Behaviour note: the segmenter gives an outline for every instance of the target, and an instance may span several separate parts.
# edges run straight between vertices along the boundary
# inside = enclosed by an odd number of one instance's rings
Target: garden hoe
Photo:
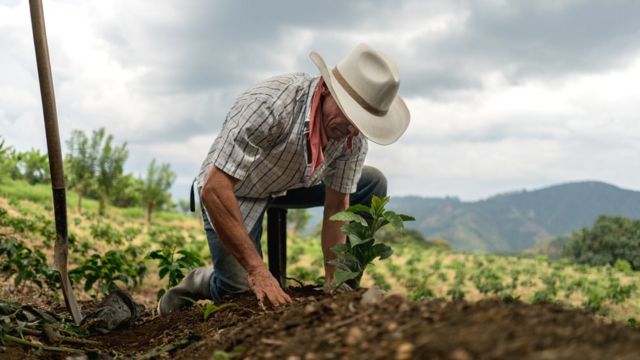
[[[39,80],[43,109],[50,170],[51,175],[56,232],[56,238],[54,252],[54,268],[60,273],[65,301],[67,308],[71,314],[75,323],[79,325],[82,320],[82,316],[67,273],[68,241],[68,236],[66,202],[66,194],[64,181],[63,168],[54,91],[49,58],[42,2],[41,0],[29,0],[30,9]]]

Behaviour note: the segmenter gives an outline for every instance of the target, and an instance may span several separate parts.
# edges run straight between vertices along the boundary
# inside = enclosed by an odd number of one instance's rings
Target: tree
[[[634,220],[616,216],[600,216],[591,228],[584,228],[573,233],[570,240],[565,246],[563,250],[564,255],[569,257],[580,263],[586,263],[592,265],[614,265],[617,260],[624,260],[628,262],[634,270],[640,270],[640,220]]]
[[[124,165],[128,157],[127,142],[119,146],[113,146],[113,135],[107,134],[103,127],[98,130],[94,130],[90,139],[81,130],[74,130],[67,144],[69,149],[66,158],[67,173],[70,187],[78,192],[78,211],[81,212],[82,197],[92,194],[99,200],[99,214],[104,215],[106,207],[115,189],[121,185]]]
[[[143,204],[146,208],[147,212],[147,221],[149,225],[151,222],[152,212],[161,208],[171,202],[171,196],[168,191],[175,180],[176,174],[170,169],[170,165],[166,163],[158,166],[156,165],[156,161],[154,158],[148,166],[146,179],[144,179],[142,191],[141,195]]]
[[[115,183],[112,192],[111,203],[116,206],[121,207],[131,207],[139,205],[141,202],[141,193],[144,183],[141,179],[136,177],[131,174],[127,174],[120,177]]]
[[[108,134],[102,146],[98,159],[97,166],[96,183],[99,196],[99,214],[104,215],[115,185],[123,175],[124,169],[124,164],[128,157],[127,143],[126,142],[119,146],[112,145],[114,135]],[[94,131],[94,136],[98,135],[104,138],[104,128]]]
[[[79,130],[72,130],[71,138],[67,141],[68,151],[65,159],[66,173],[70,188],[75,190],[78,194],[78,202],[77,204],[78,212],[82,213],[82,197],[88,194],[94,188],[98,156],[101,142],[104,137],[104,128],[94,132],[90,141],[83,131]]]
[[[37,149],[31,149],[33,150],[18,154],[18,161],[17,165],[22,178],[32,185],[40,183],[48,183],[50,180],[50,172],[47,155],[42,153]]]
[[[0,182],[7,178],[12,179],[16,179],[20,177],[18,166],[18,156],[14,148],[10,146],[7,146],[4,140],[0,138]]]

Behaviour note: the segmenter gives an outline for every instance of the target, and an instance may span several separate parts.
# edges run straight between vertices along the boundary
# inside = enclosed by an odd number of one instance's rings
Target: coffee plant
[[[168,288],[175,286],[183,279],[186,273],[196,267],[205,265],[198,255],[194,252],[184,249],[177,250],[177,246],[174,245],[169,247],[165,247],[151,251],[147,256],[148,259],[157,260],[160,280],[166,277],[168,278]],[[157,295],[158,300],[165,293],[167,289],[161,289]]]
[[[71,280],[77,283],[84,281],[84,291],[94,290],[94,294],[106,294],[118,288],[118,283],[125,286],[137,286],[141,284],[147,271],[147,267],[141,258],[140,250],[134,246],[130,246],[123,250],[109,250],[104,255],[95,253],[88,258],[79,266],[68,273]]]
[[[359,204],[351,206],[347,210],[333,215],[330,219],[334,221],[344,221],[349,222],[340,229],[347,237],[346,243],[335,245],[331,250],[339,257],[329,263],[336,266],[334,287],[338,288],[347,281],[352,281],[357,287],[367,266],[376,258],[385,259],[392,255],[393,251],[388,245],[377,242],[375,236],[378,230],[390,223],[395,229],[400,230],[404,228],[403,221],[416,220],[410,216],[396,213],[385,209],[385,205],[389,202],[389,197],[380,198],[374,195],[370,207]],[[367,217],[368,221],[360,213]]]
[[[42,289],[45,285],[49,290],[56,290],[60,287],[59,273],[48,266],[45,255],[38,249],[33,249],[25,244],[21,241],[12,236],[0,235],[0,261],[1,259],[0,271],[7,274],[6,278],[13,276],[13,282],[16,287],[30,282]]]

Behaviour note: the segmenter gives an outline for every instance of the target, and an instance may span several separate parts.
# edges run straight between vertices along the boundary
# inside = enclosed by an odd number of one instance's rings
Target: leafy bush
[[[48,266],[45,255],[38,249],[32,249],[21,241],[12,236],[1,235],[0,238],[0,271],[7,273],[7,278],[14,276],[13,280],[16,287],[26,282],[30,282],[42,289],[45,284],[50,290],[55,290],[59,288],[60,280],[59,273]]]
[[[576,262],[599,266],[604,265],[615,265],[617,260],[623,260],[629,263],[633,270],[640,270],[640,220],[633,220],[622,217],[600,216],[591,228],[585,228],[578,231],[574,232],[569,243],[564,247],[563,251],[564,255],[570,257]]]
[[[126,286],[137,286],[142,283],[143,279],[147,271],[147,267],[140,257],[139,250],[136,246],[130,246],[123,250],[109,250],[104,255],[98,254],[93,254],[78,267],[69,272],[69,276],[71,280],[78,283],[84,280],[84,291],[91,291],[96,284],[95,294],[106,294],[118,288],[117,281]]]
[[[338,287],[347,281],[351,280],[358,286],[366,267],[376,258],[385,259],[392,255],[392,249],[387,245],[377,242],[375,238],[376,232],[384,226],[390,224],[399,231],[404,228],[403,221],[416,220],[412,217],[387,210],[383,207],[389,202],[389,197],[381,198],[374,196],[370,207],[360,204],[351,206],[345,211],[333,215],[330,219],[334,221],[347,221],[348,223],[342,227],[342,232],[347,235],[347,243],[335,245],[331,250],[339,257],[329,263],[336,266],[334,287]],[[369,222],[357,213],[362,213],[371,218]]]
[[[489,267],[482,267],[480,270],[474,273],[470,277],[470,279],[474,284],[481,294],[486,294],[484,295],[491,293],[498,294],[507,288],[502,283],[503,279],[498,273]]]
[[[121,233],[110,225],[108,223],[102,224],[100,222],[91,225],[90,228],[91,235],[94,239],[102,241],[110,245],[121,245],[123,242]]]

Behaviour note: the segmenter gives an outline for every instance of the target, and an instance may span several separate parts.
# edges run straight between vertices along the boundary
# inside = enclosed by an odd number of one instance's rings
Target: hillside
[[[418,221],[407,225],[420,231],[425,237],[446,239],[456,250],[476,252],[518,252],[534,246],[539,243],[592,224],[598,216],[603,214],[623,216],[631,218],[640,218],[640,192],[622,189],[612,185],[600,182],[578,182],[552,186],[537,190],[514,192],[494,196],[485,200],[470,202],[465,202],[452,198],[393,197],[390,206],[393,210],[412,214]]]

